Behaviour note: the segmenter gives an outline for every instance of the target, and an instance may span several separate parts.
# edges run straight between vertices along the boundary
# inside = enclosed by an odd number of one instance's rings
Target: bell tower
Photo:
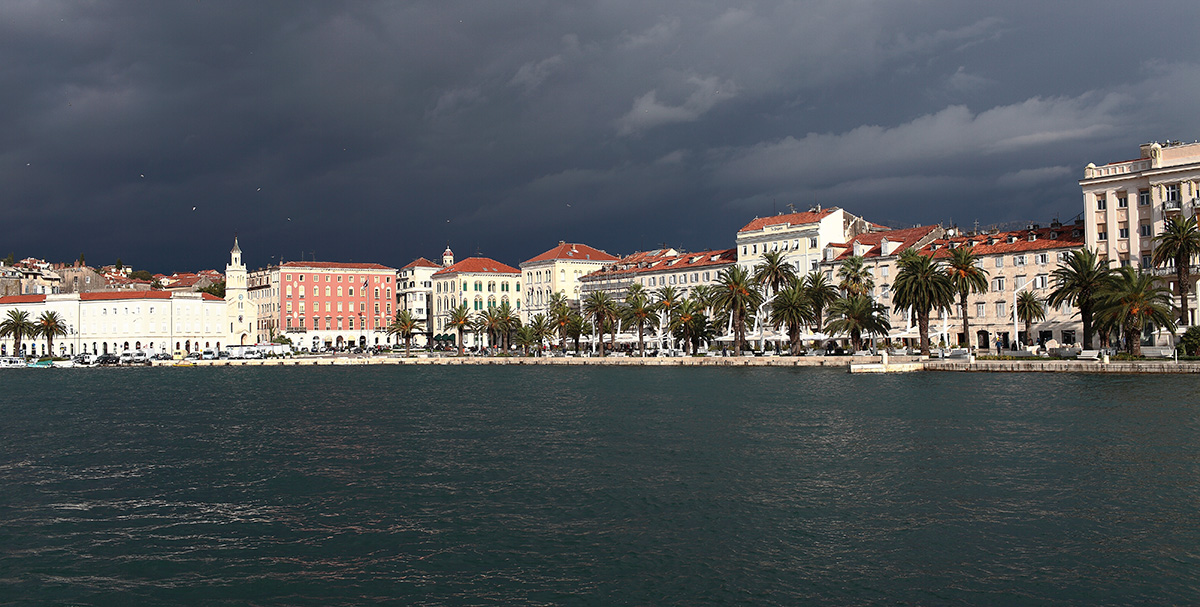
[[[225,284],[226,322],[229,327],[229,334],[226,345],[251,345],[257,342],[255,327],[257,318],[257,307],[249,300],[248,291],[247,271],[242,259],[242,253],[235,235],[235,241],[230,253],[230,261],[225,270]]]
[[[442,260],[442,267],[448,267],[454,264],[454,255],[451,249],[448,245],[443,253]]]

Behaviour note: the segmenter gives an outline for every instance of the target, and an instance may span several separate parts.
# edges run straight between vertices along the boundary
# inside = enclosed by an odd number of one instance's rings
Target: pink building
[[[396,269],[372,263],[300,262],[288,262],[279,267],[272,267],[269,272],[277,274],[265,283],[278,286],[278,304],[274,324],[292,339],[295,346],[307,348],[380,345],[390,343],[386,331],[396,313]]]

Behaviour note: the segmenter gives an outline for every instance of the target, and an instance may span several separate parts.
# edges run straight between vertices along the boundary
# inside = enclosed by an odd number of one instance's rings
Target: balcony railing
[[[1182,201],[1178,200],[1167,200],[1163,202],[1164,210],[1168,212],[1175,211],[1181,211],[1182,205]]]
[[[1155,267],[1148,270],[1152,275],[1159,277],[1176,277],[1176,268],[1173,266],[1164,266],[1162,267]],[[1200,276],[1200,265],[1193,265],[1189,267],[1189,274],[1193,280]]]

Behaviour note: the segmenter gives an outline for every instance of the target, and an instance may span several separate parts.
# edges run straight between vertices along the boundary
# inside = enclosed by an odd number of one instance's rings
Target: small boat
[[[27,366],[24,360],[18,357],[0,357],[0,368],[23,368]]]
[[[50,359],[46,359],[28,363],[26,366],[30,368],[53,368],[53,361]]]

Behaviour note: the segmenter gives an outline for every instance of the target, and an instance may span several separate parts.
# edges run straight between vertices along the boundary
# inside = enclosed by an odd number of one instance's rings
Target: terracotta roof
[[[662,272],[683,271],[705,267],[728,265],[736,264],[737,258],[736,249],[727,249],[685,253],[672,256],[664,256],[649,261],[630,263],[626,263],[627,257],[602,269],[584,276],[582,280],[599,280],[620,276]]]
[[[945,258],[950,256],[949,244],[954,243],[955,247],[964,246],[973,246],[976,255],[984,256],[1069,248],[1079,248],[1085,245],[1082,226],[1064,225],[1065,226],[1040,228],[1035,230],[1020,230],[1000,232],[996,234],[982,234],[936,239],[922,249],[921,254],[931,255],[936,258]],[[1080,230],[1080,236],[1076,237],[1072,236],[1072,230]],[[1030,242],[1029,238],[1030,233],[1036,233],[1036,239]],[[1053,232],[1057,232],[1057,238],[1050,238]],[[1014,242],[1009,242],[1009,236],[1016,238]],[[988,244],[990,239],[994,244]]]
[[[784,224],[789,225],[801,225],[815,223],[839,209],[835,207],[813,212],[805,212],[785,214],[762,218],[757,218],[752,221],[739,230],[739,233],[760,230],[768,226]]]
[[[288,268],[301,269],[309,268],[314,269],[354,269],[377,270],[389,270],[394,271],[394,268],[374,263],[352,263],[330,262],[300,261],[285,262],[283,266]]]
[[[106,291],[104,292],[87,292],[79,294],[81,301],[112,300],[145,299],[170,299],[174,293],[167,291]]]
[[[202,291],[201,295],[202,299],[206,301],[225,301],[221,298],[216,296]]]
[[[507,274],[520,274],[520,270],[491,259],[482,257],[471,257],[460,261],[439,271],[434,273],[434,276],[444,275],[454,273],[484,273]]]
[[[557,246],[537,256],[525,261],[522,265],[537,262],[556,259],[565,259],[581,261],[617,261],[618,257],[584,244],[560,242]]]
[[[886,239],[893,243],[900,243],[896,251],[900,251],[915,245],[919,240],[939,227],[935,225],[929,225],[897,230],[891,230],[883,232],[870,232],[857,235],[844,245],[848,249],[834,259],[842,260],[854,255],[854,244],[866,245],[869,249],[861,255],[865,258],[877,257],[882,254],[881,247],[882,241]]]
[[[43,302],[46,298],[46,294],[29,294],[27,295],[16,295],[0,297],[0,305]]]
[[[405,269],[417,267],[429,267],[438,268],[442,265],[433,262],[423,257],[421,257],[402,267],[402,269]]]

